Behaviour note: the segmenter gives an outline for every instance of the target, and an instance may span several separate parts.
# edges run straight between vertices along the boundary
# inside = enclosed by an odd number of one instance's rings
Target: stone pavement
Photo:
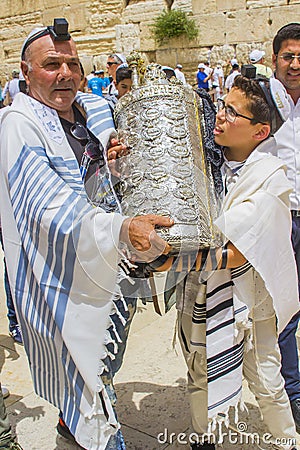
[[[177,343],[175,353],[172,343],[176,318],[175,309],[161,317],[154,313],[152,304],[145,305],[140,304],[132,325],[124,364],[117,376],[115,381],[118,394],[118,412],[127,446],[127,450],[161,450],[170,449],[185,450],[190,448],[184,442],[188,440],[189,426],[189,409],[186,388],[186,369]],[[11,422],[18,435],[18,439],[24,450],[77,450],[77,445],[71,445],[63,438],[58,436],[55,429],[57,422],[57,409],[35,395],[23,346],[14,343],[8,335],[5,300],[3,289],[3,277],[0,270],[0,354],[1,382],[9,388],[11,395],[6,401]],[[261,419],[255,402],[245,385],[245,400],[250,414],[241,416],[239,426],[250,431],[262,430]],[[223,450],[266,449],[271,447],[261,442],[259,447],[246,438],[241,441],[234,432],[230,437],[225,437]]]

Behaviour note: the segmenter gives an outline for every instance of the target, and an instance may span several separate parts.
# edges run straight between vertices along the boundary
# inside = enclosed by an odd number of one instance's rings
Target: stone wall
[[[300,16],[300,0],[172,0],[101,0],[3,0],[0,15],[1,22],[0,39],[0,54],[1,58],[0,77],[2,84],[9,75],[12,69],[19,66],[19,56],[23,40],[33,27],[53,23],[53,17],[66,17],[70,25],[70,31],[77,44],[80,56],[87,72],[93,67],[105,69],[105,63],[108,54],[115,51],[127,54],[133,49],[141,51],[147,61],[153,61],[172,66],[181,63],[190,82],[194,82],[198,63],[210,58],[212,66],[219,60],[227,61],[234,56],[241,62],[247,62],[247,56],[253,48],[265,49],[267,61],[271,66],[271,44],[273,36],[280,27]],[[151,35],[150,28],[154,18],[166,8],[168,2],[174,8],[181,9],[191,14],[199,27],[199,37],[190,43],[185,38],[172,40],[165,45],[158,48]]]

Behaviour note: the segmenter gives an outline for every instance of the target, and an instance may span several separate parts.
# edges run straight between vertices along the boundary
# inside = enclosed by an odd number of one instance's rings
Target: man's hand
[[[125,219],[122,225],[120,235],[120,241],[126,243],[135,260],[141,262],[150,262],[152,261],[162,254],[168,254],[172,247],[165,241],[156,234],[155,230],[155,226],[169,227],[173,225],[174,221],[168,217],[153,215],[146,215],[144,216],[139,216],[132,218]]]
[[[129,152],[126,145],[118,141],[119,140],[115,137],[114,137],[110,139],[110,143],[109,147],[107,151],[107,156],[108,164],[111,174],[119,178],[120,174],[117,167],[117,159],[120,157],[126,156]]]

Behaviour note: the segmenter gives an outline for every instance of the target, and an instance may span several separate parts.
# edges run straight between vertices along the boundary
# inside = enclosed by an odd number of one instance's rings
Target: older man
[[[126,59],[124,55],[119,53],[113,53],[115,54],[110,54],[107,60],[106,66],[107,70],[109,76],[112,80],[111,84],[108,86],[108,90],[107,94],[110,95],[118,95],[118,92],[115,86],[116,76],[116,72],[118,68],[122,65],[127,66]]]
[[[105,163],[106,153],[99,150],[109,147],[108,158],[114,160],[118,154],[125,149],[110,137],[114,126],[108,105],[101,97],[77,92],[81,77],[80,66],[75,44],[68,33],[66,20],[58,19],[53,27],[45,27],[31,32],[23,45],[21,66],[26,81],[29,95],[18,94],[12,105],[3,115],[1,135],[1,219],[9,276],[36,392],[60,409],[68,429],[83,448],[94,450],[105,449],[111,435],[117,432],[119,425],[101,378],[105,366],[103,362],[108,354],[105,344],[113,342],[115,337],[110,316],[115,312],[114,305],[116,274],[120,255],[119,244],[125,243],[138,260],[149,260],[170,249],[154,231],[155,226],[171,226],[170,219],[154,216],[123,218],[120,213],[106,214],[104,210],[90,205],[87,194],[97,200],[99,191],[93,189],[104,183],[111,197],[114,193]]]
[[[289,118],[282,127],[275,135],[279,157],[286,163],[287,169],[287,175],[293,187],[293,191],[290,196],[292,220],[292,241],[297,264],[299,285],[300,285],[300,165],[300,150],[299,146],[300,126],[300,23],[290,23],[281,28],[277,33],[273,41],[273,62],[275,70],[275,76],[284,85],[288,95],[290,110]],[[295,420],[297,432],[300,433],[300,383],[298,355],[296,335],[299,319],[298,313],[279,336],[279,342],[282,359],[282,374],[285,380],[285,386],[291,403],[293,415]]]

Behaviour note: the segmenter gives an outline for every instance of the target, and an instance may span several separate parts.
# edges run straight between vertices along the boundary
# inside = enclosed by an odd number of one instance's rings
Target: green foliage
[[[189,18],[186,12],[179,10],[164,11],[156,18],[152,27],[152,33],[157,43],[160,45],[166,42],[172,38],[181,36],[185,35],[189,40],[191,40],[197,37],[199,32],[193,19]]]

